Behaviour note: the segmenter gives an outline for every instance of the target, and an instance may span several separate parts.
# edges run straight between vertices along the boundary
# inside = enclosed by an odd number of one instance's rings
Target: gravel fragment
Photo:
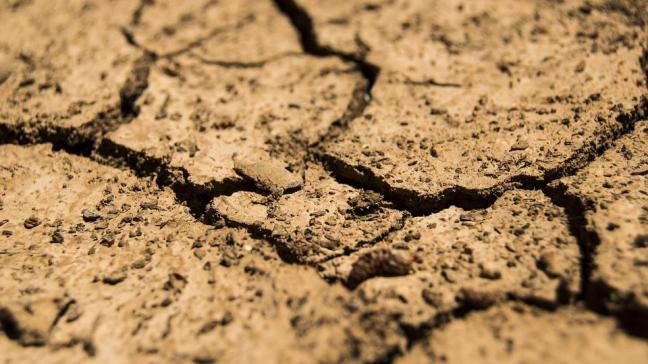
[[[57,231],[52,234],[51,241],[52,243],[59,244],[63,243],[65,239],[61,232]]]
[[[234,169],[238,174],[254,183],[257,187],[263,190],[275,194],[277,193],[281,194],[285,191],[296,189],[301,187],[303,183],[302,178],[286,169],[282,164],[277,161],[267,160],[261,160],[249,161],[239,157],[234,157]]]
[[[82,217],[85,222],[94,222],[100,219],[100,216],[97,214],[87,209],[83,209],[82,212]]]
[[[40,225],[42,222],[38,217],[34,216],[31,216],[25,220],[23,224],[26,229],[31,229],[36,227]]]

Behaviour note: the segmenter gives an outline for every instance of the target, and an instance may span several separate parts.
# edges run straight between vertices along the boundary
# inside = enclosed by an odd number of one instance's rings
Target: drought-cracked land
[[[648,1],[639,0],[3,0],[0,6],[0,362],[8,363],[648,363]]]

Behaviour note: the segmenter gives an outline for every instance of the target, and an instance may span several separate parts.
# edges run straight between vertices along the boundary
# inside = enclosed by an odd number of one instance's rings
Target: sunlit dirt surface
[[[0,363],[608,363],[647,363],[648,357],[648,3],[644,0],[202,0],[2,0],[0,7]]]

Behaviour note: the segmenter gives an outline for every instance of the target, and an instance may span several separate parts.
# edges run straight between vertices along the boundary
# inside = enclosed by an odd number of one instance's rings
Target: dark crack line
[[[264,227],[259,224],[253,223],[249,224],[236,221],[230,219],[217,213],[216,211],[211,211],[208,207],[205,217],[206,222],[214,224],[221,220],[224,221],[226,226],[236,228],[241,228],[245,230],[254,238],[264,240],[272,244],[280,258],[287,263],[302,263],[302,259],[299,253],[294,250],[287,237],[274,234],[272,230]]]
[[[344,61],[354,63],[365,79],[364,94],[355,101],[359,104],[359,111],[356,116],[361,115],[363,110],[367,107],[370,101],[372,89],[380,73],[380,67],[370,62],[366,61],[365,55],[358,55],[345,52],[321,45],[315,31],[312,18],[305,9],[298,4],[295,0],[273,0],[276,6],[290,21],[299,37],[301,46],[305,53],[318,57],[327,57],[331,56],[339,58]]]
[[[593,229],[589,229],[586,213],[592,210],[592,206],[587,204],[582,200],[576,196],[568,193],[568,187],[558,182],[542,188],[543,193],[550,199],[553,204],[563,209],[567,217],[567,226],[570,233],[577,241],[580,253],[580,291],[577,298],[582,301],[587,299],[593,266],[593,255],[596,248],[600,243],[600,239]]]
[[[406,211],[397,222],[393,224],[386,230],[377,236],[369,240],[363,241],[359,241],[355,247],[345,247],[343,251],[334,253],[321,258],[309,261],[308,263],[316,265],[321,265],[338,258],[351,256],[353,254],[363,249],[374,247],[400,231],[404,228],[411,217]],[[346,285],[346,287],[352,290],[354,289]],[[331,278],[331,282],[337,280]]]
[[[379,177],[367,166],[351,165],[318,150],[318,145],[342,134],[353,120],[361,116],[371,100],[371,91],[380,71],[378,66],[364,61],[364,57],[359,57],[332,49],[319,43],[310,15],[293,0],[274,0],[276,5],[290,20],[299,35],[304,52],[317,56],[335,56],[343,60],[354,62],[363,75],[365,81],[365,85],[357,85],[345,114],[330,128],[328,133],[314,146],[307,151],[308,158],[317,160],[325,166],[333,178],[339,182],[360,189],[369,189],[382,194],[386,201],[393,203],[396,207],[415,216],[427,215],[455,206],[466,210],[483,209],[492,206],[504,192],[517,189],[542,191],[554,204],[563,209],[568,221],[568,229],[578,242],[581,258],[581,287],[578,299],[585,300],[588,294],[593,260],[592,254],[599,241],[598,236],[589,229],[585,215],[587,208],[581,201],[571,198],[558,190],[549,188],[550,183],[565,177],[574,175],[608,150],[616,140],[633,131],[636,123],[648,116],[648,102],[644,96],[634,109],[617,117],[618,126],[599,135],[587,145],[576,151],[556,169],[547,171],[540,177],[524,175],[513,176],[503,183],[486,189],[470,189],[459,186],[454,186],[444,190],[434,196],[422,196],[415,191],[402,188],[395,188]],[[460,84],[429,79],[421,81],[408,80],[405,82],[414,85],[446,87],[461,87]],[[640,62],[646,76],[646,84],[648,84],[648,51],[644,50]],[[386,361],[390,362],[394,357],[391,353]]]
[[[359,56],[340,51],[320,44],[314,26],[312,18],[305,9],[294,0],[273,0],[280,11],[287,16],[298,34],[303,51],[308,54],[320,57],[333,56],[349,62],[353,62],[362,73],[364,80],[355,86],[351,99],[344,114],[335,122],[318,142],[308,148],[306,158],[320,161],[338,182],[362,189],[369,189],[382,194],[387,201],[391,202],[398,208],[408,212],[414,216],[419,216],[439,212],[452,206],[456,206],[466,210],[482,209],[492,206],[504,192],[514,189],[543,189],[554,180],[574,174],[587,165],[598,156],[605,152],[615,140],[632,131],[636,122],[648,114],[648,102],[644,97],[635,109],[628,114],[620,115],[618,120],[620,127],[599,136],[588,145],[576,151],[558,168],[548,171],[541,177],[522,175],[513,176],[502,183],[486,189],[473,189],[460,186],[451,186],[434,195],[425,196],[413,190],[394,187],[374,173],[370,168],[359,165],[351,165],[322,151],[320,145],[337,137],[345,132],[352,121],[361,116],[371,101],[371,91],[380,72],[380,67],[364,60],[369,49],[365,46],[365,53]],[[429,79],[421,81],[406,80],[405,82],[417,85],[447,87],[461,87],[460,84]],[[640,61],[645,71],[648,57],[645,51]]]
[[[51,333],[57,325],[59,322],[65,315],[68,311],[71,306],[77,302],[74,299],[70,299],[72,300],[67,301],[59,310],[55,318],[51,324],[48,330]]]
[[[172,166],[164,159],[149,156],[144,153],[133,150],[107,139],[102,139],[94,151],[94,160],[107,165],[130,169],[137,177],[152,177],[160,188],[169,187],[173,192],[177,200],[189,207],[191,214],[199,221],[204,221],[206,209],[213,198],[222,195],[229,195],[238,191],[254,191],[254,186],[245,181],[237,180],[225,181],[221,183],[208,183],[203,185],[192,182],[189,173],[185,168]]]
[[[447,87],[458,88],[462,87],[462,85],[457,83],[449,82],[445,82],[434,80],[436,79],[429,79],[423,80],[417,81],[419,80],[412,80],[408,79],[404,81],[405,84],[417,86],[426,86]]]
[[[261,68],[270,63],[290,57],[299,57],[304,55],[302,53],[290,52],[281,53],[277,55],[262,60],[251,62],[232,61],[228,61],[212,59],[208,59],[201,56],[190,51],[189,56],[198,60],[202,63],[209,65],[212,65],[224,68],[242,69],[257,68]]]
[[[631,111],[617,115],[617,126],[600,134],[588,144],[577,150],[558,167],[554,169],[546,171],[543,176],[515,175],[499,184],[483,189],[473,189],[455,185],[445,189],[433,195],[424,195],[415,190],[393,186],[374,172],[370,167],[350,164],[341,159],[322,151],[316,151],[315,155],[338,182],[350,185],[355,188],[368,189],[378,193],[398,208],[408,212],[414,216],[423,216],[442,211],[453,206],[468,210],[483,209],[492,206],[504,192],[517,189],[532,190],[543,190],[553,181],[576,174],[613,146],[615,141],[632,132],[636,123],[648,117],[648,97],[643,97],[639,103]]]
[[[580,254],[580,265],[581,285],[578,300],[584,301],[588,309],[603,315],[613,316],[621,326],[628,334],[643,338],[648,338],[648,309],[637,306],[632,297],[624,297],[618,308],[612,311],[607,307],[606,301],[612,296],[620,297],[624,295],[603,281],[591,279],[596,265],[595,261],[598,248],[602,240],[587,215],[595,211],[594,202],[569,190],[568,186],[557,181],[546,186],[543,190],[546,196],[550,198],[553,204],[563,208],[568,218],[568,227],[571,235],[575,237],[578,243]]]
[[[154,4],[154,0],[140,0],[140,2],[138,6],[135,10],[132,15],[131,20],[129,25],[132,27],[136,27],[140,24],[145,8]]]
[[[148,86],[148,79],[150,67],[155,61],[156,57],[150,53],[146,53],[134,61],[131,71],[125,82],[119,89],[120,100],[116,105],[112,105],[97,113],[94,118],[78,128],[70,127],[64,127],[38,122],[38,120],[14,124],[0,123],[0,143],[29,144],[52,143],[55,150],[64,150],[72,154],[88,157],[96,147],[101,139],[108,133],[115,130],[121,125],[129,123],[137,116],[139,111],[135,103]]]
[[[575,155],[573,165],[568,168],[562,168],[559,173],[554,172],[542,181],[525,177],[517,178],[521,184],[515,187],[519,189],[540,190],[557,206],[565,211],[569,232],[577,241],[580,253],[580,273],[581,285],[577,300],[585,303],[587,309],[605,315],[612,316],[628,334],[642,338],[648,338],[648,316],[645,309],[631,305],[618,312],[611,312],[604,307],[604,300],[613,290],[600,282],[592,282],[592,274],[596,249],[600,245],[601,239],[588,221],[587,213],[594,210],[592,203],[568,191],[568,187],[560,183],[558,179],[576,174],[609,149],[616,140],[633,131],[637,123],[648,116],[648,104],[644,98],[631,113],[620,115],[618,120],[622,126],[619,131],[607,136],[607,140],[579,157]],[[399,323],[407,339],[407,352],[390,355],[388,362],[409,352],[414,345],[427,337],[431,332],[442,328],[454,320],[463,318],[479,309],[462,306],[450,312],[437,314],[431,319],[418,326],[413,326]],[[544,309],[555,309],[541,303],[508,296],[508,301],[520,301]],[[641,62],[648,83],[648,50],[644,50]],[[568,301],[560,300],[559,305],[572,304]]]
[[[144,54],[134,62],[130,73],[119,91],[120,98],[118,104],[98,113],[93,120],[78,128],[66,127],[38,123],[0,124],[0,144],[12,144],[27,145],[51,143],[55,151],[62,150],[70,154],[88,158],[102,164],[122,168],[129,168],[137,177],[152,177],[160,188],[169,187],[174,193],[178,201],[187,205],[192,215],[198,220],[202,220],[207,204],[217,195],[253,189],[245,181],[227,181],[221,184],[198,185],[190,181],[187,169],[170,166],[167,161],[140,153],[117,144],[106,138],[107,134],[132,121],[139,113],[137,102],[147,88],[150,69],[159,58],[152,53],[144,52]]]
[[[186,53],[200,46],[205,42],[223,33],[230,31],[237,30],[242,28],[246,25],[254,20],[254,18],[248,16],[233,26],[226,26],[215,28],[206,35],[190,42],[186,45],[178,49],[160,55],[161,58],[172,58]]]
[[[130,25],[121,27],[120,30],[126,41],[129,45],[146,53],[162,59],[171,59],[188,53],[196,48],[200,47],[204,43],[221,34],[230,31],[241,29],[253,20],[253,17],[246,17],[234,25],[219,27],[212,29],[208,34],[191,41],[185,45],[177,49],[163,53],[158,53],[142,44],[136,39],[134,32],[135,26]]]
[[[541,190],[558,206],[564,209],[568,218],[570,231],[578,239],[582,257],[582,278],[581,297],[588,297],[593,251],[599,241],[597,236],[588,230],[585,214],[588,209],[583,202],[549,186],[550,182],[576,173],[606,151],[615,140],[632,131],[636,122],[648,114],[645,98],[633,113],[620,117],[621,129],[603,137],[592,147],[588,147],[573,154],[561,168],[547,173],[541,179],[525,176],[515,176],[502,186],[484,190],[473,190],[454,187],[443,192],[433,200],[427,201],[424,208],[419,208],[421,196],[413,191],[395,189],[375,175],[368,167],[340,165],[340,161],[325,155],[318,156],[337,180],[354,187],[371,189],[383,194],[386,200],[415,216],[437,212],[452,206],[457,206],[466,209],[484,209],[494,204],[502,193],[511,189],[526,189]],[[223,194],[244,190],[246,186],[236,183],[207,190],[190,183],[188,172],[181,168],[173,168],[161,160],[151,158],[119,146],[103,138],[105,134],[137,116],[136,102],[148,85],[148,74],[150,66],[158,57],[153,52],[145,51],[144,57],[136,62],[133,72],[120,92],[120,106],[100,113],[93,121],[79,131],[64,128],[21,125],[14,127],[0,123],[0,142],[24,144],[51,143],[58,149],[62,149],[69,153],[86,157],[96,154],[101,160],[127,166],[141,176],[154,176],[159,187],[171,187],[179,201],[187,203],[194,215],[200,220],[211,199],[218,193]],[[355,64],[364,77],[364,81],[357,85],[346,113],[334,126],[338,131],[345,128],[350,122],[361,115],[370,102],[371,91],[380,72],[379,67],[366,61],[361,57],[332,49],[319,44],[310,16],[292,0],[275,0],[275,4],[288,17],[299,34],[304,53],[320,57],[333,56]],[[433,329],[441,327],[454,319],[464,317],[475,309],[464,305],[449,313],[438,314],[426,323],[417,327],[402,327],[410,348]],[[171,57],[188,52],[210,38],[228,29],[220,28],[180,49],[161,56]],[[280,241],[258,226],[243,226],[252,234],[270,240]],[[129,31],[125,30],[124,34],[128,43],[143,50]],[[227,67],[255,67],[255,64],[222,63],[216,65]],[[296,257],[287,255],[278,243],[277,249],[284,260],[289,262]],[[394,360],[398,353],[390,352],[385,358],[386,363]],[[641,63],[645,71],[648,55],[645,51]],[[435,82],[432,85],[454,87],[458,85]],[[139,15],[134,14],[132,24],[138,24],[141,11]]]

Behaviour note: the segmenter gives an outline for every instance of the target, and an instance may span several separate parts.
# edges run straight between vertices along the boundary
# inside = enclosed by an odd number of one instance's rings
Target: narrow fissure
[[[526,176],[516,176],[499,186],[483,190],[468,189],[457,186],[445,190],[433,198],[426,198],[411,190],[395,188],[363,166],[352,166],[326,155],[316,156],[339,182],[361,189],[371,189],[383,195],[385,199],[413,216],[427,215],[455,206],[468,210],[491,207],[506,190],[525,189],[542,190],[554,204],[564,209],[567,216],[570,233],[577,239],[581,254],[581,290],[579,298],[597,311],[602,311],[592,297],[590,283],[595,248],[601,243],[598,235],[588,227],[586,212],[591,209],[580,199],[567,193],[563,186],[549,185],[553,181],[575,174],[609,149],[614,141],[631,132],[638,121],[645,119],[648,114],[648,102],[645,96],[632,112],[619,117],[620,128],[603,136],[586,149],[577,151],[558,169],[547,172],[542,179]],[[158,57],[150,51],[135,62],[131,75],[121,89],[119,106],[104,111],[86,126],[79,129],[69,129],[57,127],[42,127],[30,128],[25,125],[10,126],[0,123],[0,143],[32,144],[52,143],[55,150],[63,150],[71,154],[92,158],[101,162],[126,166],[141,176],[154,177],[159,186],[171,188],[179,201],[185,203],[197,219],[204,220],[209,203],[215,196],[243,190],[254,190],[253,186],[237,182],[216,186],[199,186],[191,183],[186,169],[171,167],[163,161],[145,156],[117,145],[103,138],[105,134],[130,121],[138,115],[136,102],[148,86],[149,69]],[[370,102],[372,89],[380,72],[380,68],[356,55],[341,52],[319,44],[312,20],[308,13],[293,0],[273,0],[278,8],[289,18],[299,35],[302,48],[308,54],[320,57],[333,56],[355,64],[365,81],[357,85],[346,113],[336,124],[337,132],[341,132],[351,121],[361,115]],[[409,349],[433,330],[444,326],[454,319],[464,317],[476,309],[463,306],[451,312],[437,315],[426,324],[416,327],[401,325],[407,340]],[[297,260],[276,238],[258,226],[242,226],[253,235],[274,241],[280,256],[288,262]],[[640,60],[648,84],[648,50],[645,50]],[[143,8],[151,0],[144,0],[133,17],[132,24],[137,26]],[[13,333],[11,320],[5,317],[0,320],[7,334]],[[380,362],[392,362],[401,353],[391,352]],[[222,64],[227,67],[255,67],[257,64]],[[629,332],[646,336],[648,335],[627,326]],[[130,44],[139,47],[133,38],[124,33]],[[621,323],[632,321],[621,318]]]
[[[370,62],[366,61],[364,56],[347,53],[320,44],[314,28],[313,21],[307,11],[294,0],[273,0],[278,9],[289,19],[298,34],[303,51],[308,54],[319,57],[334,56],[348,62],[354,63],[366,81],[364,87],[364,94],[360,97],[354,97],[355,102],[358,103],[356,116],[359,116],[369,103],[371,98],[371,91],[380,73],[380,67]]]

